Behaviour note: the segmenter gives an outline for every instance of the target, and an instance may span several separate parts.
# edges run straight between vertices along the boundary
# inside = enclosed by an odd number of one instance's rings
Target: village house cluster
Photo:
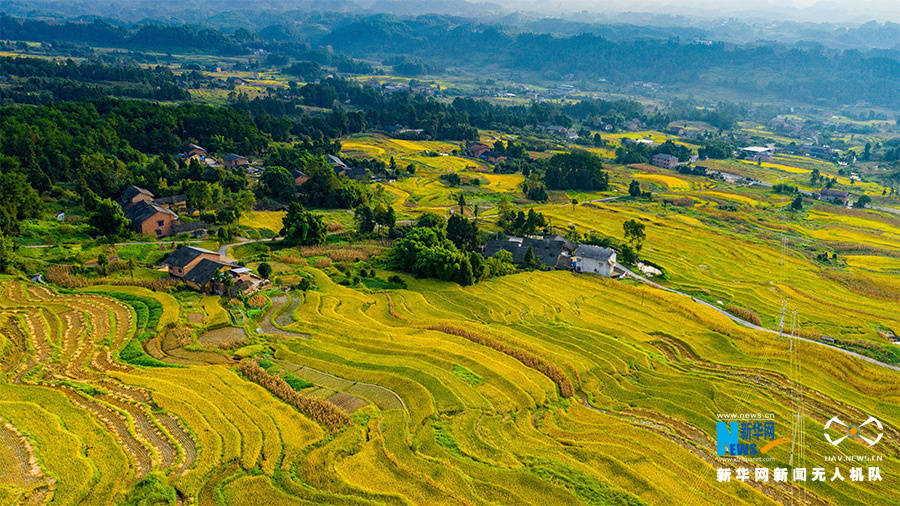
[[[191,288],[204,293],[230,296],[238,293],[249,295],[254,293],[263,287],[269,285],[269,281],[255,274],[248,268],[239,265],[229,258],[216,252],[189,245],[180,247],[171,253],[162,261],[162,265],[167,269],[170,276],[183,281]]]
[[[535,261],[542,267],[559,270],[570,270],[581,273],[591,273],[606,277],[612,277],[623,273],[616,270],[616,253],[614,249],[584,244],[577,244],[557,234],[545,237],[537,236],[530,236],[520,237],[510,236],[503,239],[491,239],[486,242],[481,253],[487,258],[493,256],[502,250],[508,251],[512,256],[513,262],[517,264],[525,264],[527,255],[530,248]]]
[[[205,235],[207,231],[207,225],[201,221],[183,221],[175,211],[187,211],[187,200],[185,195],[175,195],[167,197],[157,197],[147,189],[131,185],[122,194],[119,203],[123,209],[125,217],[130,221],[132,229],[137,233],[151,237],[161,238],[184,233],[188,233],[196,237]]]

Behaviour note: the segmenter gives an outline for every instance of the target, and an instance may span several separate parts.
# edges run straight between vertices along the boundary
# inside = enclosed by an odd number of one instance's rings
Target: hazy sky
[[[675,15],[682,14],[715,18],[734,16],[742,17],[759,15],[774,20],[786,19],[793,20],[799,19],[819,22],[862,21],[874,20],[881,21],[900,21],[900,0],[634,0],[504,0],[495,3],[512,8],[518,4],[525,8],[546,12],[570,12],[584,10],[599,12],[650,12]]]

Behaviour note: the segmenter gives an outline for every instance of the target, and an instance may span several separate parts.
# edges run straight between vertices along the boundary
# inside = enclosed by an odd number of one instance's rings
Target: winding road
[[[863,355],[816,340],[803,337],[797,336],[760,326],[745,320],[715,305],[697,298],[685,293],[659,284],[647,278],[632,271],[619,263],[616,263],[616,268],[622,271],[627,275],[636,279],[655,288],[689,297],[695,302],[708,307],[722,314],[740,325],[756,330],[804,341],[826,347],[831,349],[863,360],[876,365],[898,371],[900,371],[900,366],[893,365],[885,363]]]

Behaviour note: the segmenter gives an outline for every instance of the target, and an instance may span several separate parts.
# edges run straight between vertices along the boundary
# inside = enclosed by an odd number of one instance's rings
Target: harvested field
[[[225,327],[209,331],[199,336],[198,340],[203,346],[215,348],[226,348],[231,346],[244,340],[248,337],[244,329],[239,327]]]

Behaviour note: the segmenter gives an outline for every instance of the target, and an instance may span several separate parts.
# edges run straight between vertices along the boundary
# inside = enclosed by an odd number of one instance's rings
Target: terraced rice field
[[[241,215],[237,224],[244,226],[261,229],[265,229],[270,231],[277,235],[283,227],[283,219],[286,213],[283,211],[244,211]]]
[[[638,180],[650,181],[658,184],[666,188],[674,190],[689,190],[691,186],[689,182],[679,177],[661,174],[635,174],[634,178]]]
[[[228,366],[182,363],[181,367],[136,367],[118,362],[118,353],[147,319],[120,300],[98,294],[59,294],[42,287],[9,279],[0,284],[0,332],[12,346],[4,348],[0,386],[0,439],[13,445],[0,453],[0,497],[31,501],[115,503],[148,472],[161,471],[185,502],[322,503],[542,503],[759,504],[788,501],[797,484],[715,482],[715,467],[728,465],[715,454],[715,412],[775,412],[778,435],[788,437],[795,402],[801,403],[806,421],[805,462],[819,462],[833,450],[821,437],[821,425],[835,411],[857,419],[871,414],[886,423],[885,442],[874,451],[885,456],[881,471],[891,477],[900,471],[898,373],[812,343],[795,341],[793,360],[786,340],[737,326],[725,317],[682,296],[620,282],[564,272],[521,273],[463,288],[452,284],[409,279],[409,289],[368,294],[335,284],[322,272],[309,267],[319,288],[298,299],[278,298],[280,334],[269,340],[276,369],[314,383],[302,394],[326,400],[353,414],[352,424],[337,431],[323,428]],[[887,482],[809,484],[803,503],[834,502],[849,498],[870,503],[890,502],[895,489]],[[776,466],[786,466],[790,450],[784,444],[770,453]],[[163,296],[157,299],[164,313],[176,311]],[[797,360],[802,376],[791,374],[790,361]],[[175,321],[165,313],[158,321]]]
[[[875,331],[879,327],[900,328],[900,314],[897,310],[897,298],[888,284],[871,273],[861,273],[863,282],[836,283],[831,267],[819,264],[800,252],[809,249],[817,250],[861,246],[880,249],[876,257],[889,259],[900,252],[900,237],[895,218],[845,216],[827,211],[830,206],[822,206],[810,212],[813,222],[787,221],[785,227],[787,239],[792,246],[786,249],[783,262],[779,236],[780,224],[777,216],[766,218],[760,215],[753,227],[746,223],[746,217],[740,212],[715,222],[707,215],[692,211],[690,216],[640,206],[614,203],[567,206],[549,206],[539,208],[557,224],[573,224],[581,230],[593,230],[621,238],[623,221],[634,218],[645,223],[648,232],[642,255],[666,269],[669,285],[724,307],[730,303],[755,309],[770,327],[776,327],[783,300],[788,302],[788,310],[797,310],[804,329],[846,339],[866,339],[885,344]],[[880,293],[864,290],[865,283],[886,287]],[[890,226],[883,219],[894,220],[893,231],[881,229]]]
[[[592,498],[629,492],[652,504],[759,503],[787,499],[790,487],[716,486],[713,413],[723,410],[757,409],[774,412],[787,432],[791,398],[787,379],[789,357],[786,340],[736,327],[718,314],[692,304],[688,298],[589,277],[557,272],[520,274],[466,288],[415,280],[409,290],[367,296],[329,282],[327,276],[316,277],[321,290],[310,294],[293,312],[295,330],[310,333],[311,339],[280,342],[275,355],[284,363],[300,363],[349,381],[363,381],[390,389],[404,401],[406,413],[386,410],[366,425],[368,441],[332,468],[342,482],[371,494],[388,494],[412,502],[590,502]],[[884,419],[895,419],[900,414],[892,402],[877,396],[897,397],[890,385],[898,373],[841,357],[830,349],[807,343],[794,343],[803,359],[808,435],[805,457],[812,463],[830,451],[819,432],[827,411],[877,408]],[[565,399],[551,379],[504,353],[451,334],[429,330],[436,325],[452,325],[525,349],[559,366],[576,386],[575,395]],[[891,493],[888,485],[853,488],[828,486],[807,490],[808,503]],[[777,463],[786,462],[789,449],[772,450]],[[456,373],[461,366],[482,381],[470,381]],[[846,367],[864,371],[862,378],[837,372]],[[894,444],[882,451],[895,456]],[[344,389],[347,383],[338,381],[331,386]]]

